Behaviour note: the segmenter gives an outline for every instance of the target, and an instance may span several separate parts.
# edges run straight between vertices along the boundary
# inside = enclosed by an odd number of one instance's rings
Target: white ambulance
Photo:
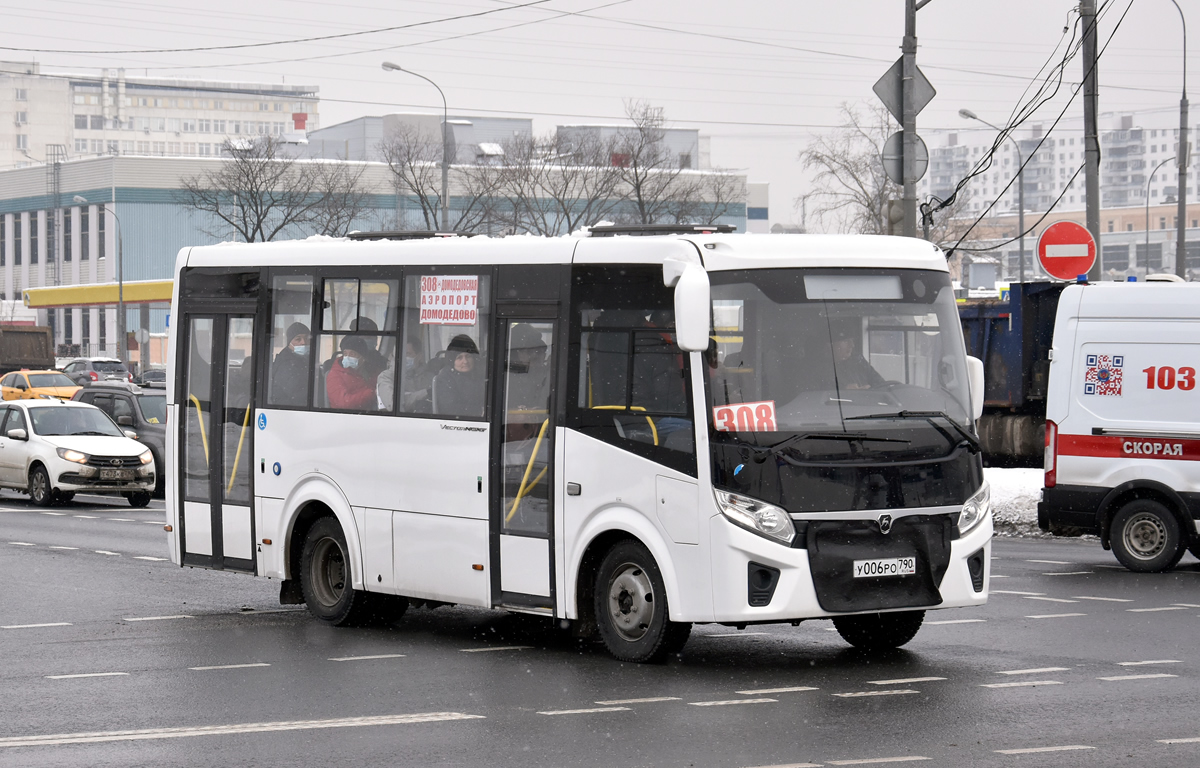
[[[1040,528],[1061,535],[1096,534],[1124,566],[1136,572],[1155,572],[1173,569],[1187,549],[1200,553],[1200,395],[1200,283],[1144,282],[1068,286],[1060,298],[1054,331],[1046,412],[1045,485],[1037,514]]]

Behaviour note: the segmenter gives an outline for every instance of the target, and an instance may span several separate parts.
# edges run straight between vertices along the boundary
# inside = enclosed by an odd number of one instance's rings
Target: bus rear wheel
[[[681,650],[690,635],[691,623],[671,622],[663,578],[652,555],[644,545],[634,540],[625,540],[614,545],[605,556],[598,569],[594,593],[594,603],[600,637],[609,653],[618,660],[633,662],[657,662]]]
[[[895,649],[907,644],[916,634],[922,625],[925,611],[903,611],[905,612],[883,613],[842,616],[833,618],[834,625],[841,637],[851,645],[862,650],[875,651]]]
[[[409,604],[404,597],[374,594],[352,588],[348,549],[343,531],[335,518],[325,517],[316,521],[307,533],[302,550],[300,580],[305,602],[310,612],[319,619],[335,626],[353,626],[399,619]]]

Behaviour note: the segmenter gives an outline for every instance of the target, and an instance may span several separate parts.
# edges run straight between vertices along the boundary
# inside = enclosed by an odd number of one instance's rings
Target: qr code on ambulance
[[[1084,388],[1084,395],[1115,396],[1121,396],[1122,392],[1123,364],[1123,355],[1087,355]]]

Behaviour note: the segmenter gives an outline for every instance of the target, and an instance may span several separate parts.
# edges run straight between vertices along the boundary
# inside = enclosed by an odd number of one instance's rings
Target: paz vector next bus
[[[398,618],[408,606],[468,605],[554,617],[600,639],[619,660],[649,661],[680,650],[695,622],[733,625],[830,619],[847,642],[865,648],[897,648],[916,635],[927,609],[983,605],[987,599],[992,520],[974,423],[982,407],[982,363],[967,357],[944,255],[925,241],[886,237],[733,235],[718,227],[660,229],[595,227],[568,238],[363,235],[359,237],[186,248],[178,255],[172,313],[167,498],[170,557],[179,565],[239,571],[281,580],[281,603],[305,603],[313,616],[335,625]]]

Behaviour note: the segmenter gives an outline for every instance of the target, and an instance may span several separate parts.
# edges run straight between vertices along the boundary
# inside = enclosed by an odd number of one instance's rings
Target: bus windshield
[[[715,345],[708,352],[709,419],[718,476],[727,462],[731,471],[751,455],[755,465],[792,465],[791,476],[812,474],[816,466],[861,465],[944,460],[978,447],[969,413],[966,360],[954,296],[947,273],[915,270],[782,269],[714,273],[711,277]],[[779,482],[772,476],[757,495],[777,498]]]

